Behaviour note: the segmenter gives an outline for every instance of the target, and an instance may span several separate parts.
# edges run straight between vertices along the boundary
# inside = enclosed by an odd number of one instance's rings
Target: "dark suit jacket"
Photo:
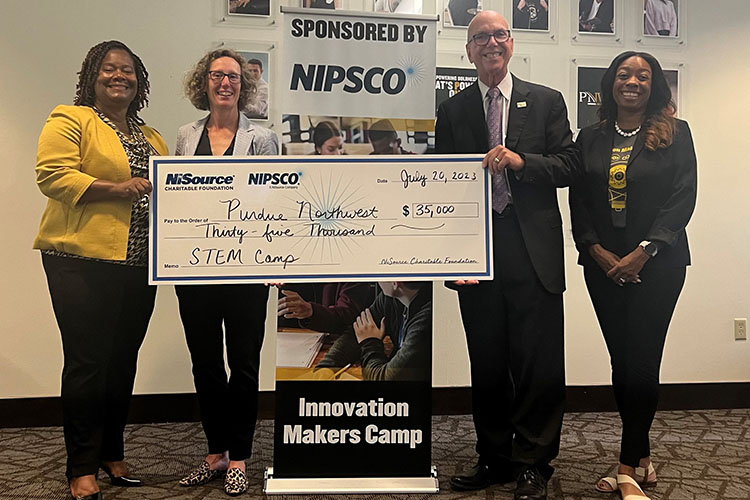
[[[569,185],[576,155],[564,100],[558,91],[539,85],[523,81],[513,76],[513,90],[510,103],[506,147],[522,156],[526,165],[519,175],[508,175],[515,210],[527,249],[536,273],[544,287],[551,293],[561,293],[565,290],[562,223],[558,205],[556,188]],[[440,154],[459,153],[485,153],[490,149],[481,93],[477,82],[439,106],[436,127],[436,152]]]
[[[677,267],[690,265],[690,256],[685,228],[694,210],[697,190],[697,165],[691,133],[686,121],[676,120],[674,143],[669,148],[650,151],[644,147],[644,131],[638,134],[626,171],[627,187],[626,226],[624,230],[617,230],[613,227],[608,199],[608,178],[614,131],[612,125],[600,130],[596,125],[582,129],[576,142],[580,155],[580,169],[571,188],[570,199],[573,234],[579,253],[579,264],[596,266],[587,249],[595,242],[621,256],[631,252],[643,240],[653,241],[659,249],[657,255],[646,266]]]
[[[596,24],[593,30],[595,32],[601,32],[610,33],[613,31],[611,25],[614,15],[614,4],[613,0],[603,0],[595,18],[600,21]],[[594,0],[581,0],[579,4],[579,18],[584,22],[588,20],[581,18],[589,16]]]

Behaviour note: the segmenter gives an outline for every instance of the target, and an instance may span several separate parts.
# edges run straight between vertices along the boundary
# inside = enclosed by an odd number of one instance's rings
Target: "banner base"
[[[263,494],[316,494],[320,493],[341,494],[396,493],[439,493],[439,488],[437,468],[432,465],[430,477],[387,477],[345,478],[273,478],[273,467],[265,468]]]

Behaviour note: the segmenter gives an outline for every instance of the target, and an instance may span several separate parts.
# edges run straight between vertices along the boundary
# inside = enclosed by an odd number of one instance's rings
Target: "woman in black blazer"
[[[688,123],[674,118],[675,109],[670,90],[658,61],[648,53],[625,52],[614,59],[602,78],[600,122],[581,131],[577,139],[580,167],[570,193],[573,233],[588,290],[611,357],[613,387],[623,427],[617,478],[602,478],[595,487],[601,491],[619,490],[625,500],[645,498],[639,486],[655,484],[657,478],[651,463],[648,433],[654,417],[658,400],[660,365],[668,327],[690,263],[690,257],[685,229],[695,207],[697,173],[695,152]]]

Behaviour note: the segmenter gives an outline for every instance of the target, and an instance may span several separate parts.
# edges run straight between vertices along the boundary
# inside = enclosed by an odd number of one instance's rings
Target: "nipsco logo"
[[[234,175],[224,176],[199,176],[188,172],[189,173],[173,173],[167,174],[166,181],[166,185],[228,185],[233,183],[234,179]]]
[[[255,172],[249,173],[248,182],[249,185],[274,185],[293,186],[299,184],[300,174],[295,172],[287,173],[288,172],[282,173],[277,172],[273,173],[265,172]]]
[[[300,84],[305,91],[331,92],[334,86],[344,84],[342,90],[349,93],[357,93],[363,90],[371,94],[379,94],[383,92],[390,95],[397,95],[405,88],[407,81],[407,72],[400,68],[393,68],[387,69],[380,67],[374,67],[367,69],[360,66],[352,66],[348,68],[335,65],[307,65],[307,69],[301,64],[296,63],[293,68],[290,85],[290,90],[299,90]]]

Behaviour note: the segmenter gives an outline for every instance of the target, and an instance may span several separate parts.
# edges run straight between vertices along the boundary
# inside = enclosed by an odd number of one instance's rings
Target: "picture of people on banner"
[[[445,0],[444,15],[443,25],[447,27],[467,27],[476,14],[482,10],[482,0]]]
[[[227,0],[228,12],[231,15],[262,16],[270,16],[270,0]]]
[[[432,337],[432,282],[380,282],[376,285],[369,283],[319,283],[284,285],[279,289],[276,380],[365,380],[388,381],[431,381]]]
[[[553,0],[513,0],[512,29],[540,31],[549,31],[549,3]]]
[[[468,87],[477,80],[477,74],[476,69],[460,68],[436,67],[435,95],[436,99],[436,111],[441,103]]]
[[[643,31],[644,35],[649,36],[678,37],[678,0],[644,0],[644,20]]]
[[[374,0],[374,11],[380,13],[392,13],[415,14],[422,14],[422,0]]]
[[[277,380],[290,379],[299,380],[322,378],[313,376],[312,370],[328,351],[333,343],[342,335],[351,331],[356,320],[360,315],[372,302],[375,296],[375,283],[301,283],[299,284],[286,284],[279,287],[279,296],[277,308]],[[361,378],[360,371],[352,370],[353,378]]]
[[[303,7],[306,8],[329,9],[330,10],[341,9],[341,0],[303,0]]]
[[[614,34],[614,4],[615,0],[579,0],[579,6],[578,29],[579,33],[591,33]]]
[[[577,103],[577,118],[576,127],[580,129],[599,122],[598,111],[601,104],[601,97],[600,93],[601,83],[601,79],[607,68],[578,66]],[[670,70],[664,69],[664,75],[670,87],[672,94],[672,99],[677,107],[679,103],[678,84],[679,70]]]
[[[434,120],[421,120],[345,117],[335,117],[296,115],[283,115],[282,120],[282,155],[341,154],[352,155],[391,154],[428,154],[434,150]]]
[[[267,120],[269,109],[269,87],[268,76],[270,72],[269,68],[270,60],[269,52],[254,52],[240,51],[239,53],[244,57],[247,62],[250,71],[255,80],[257,91],[255,98],[249,102],[242,111],[251,119]]]

